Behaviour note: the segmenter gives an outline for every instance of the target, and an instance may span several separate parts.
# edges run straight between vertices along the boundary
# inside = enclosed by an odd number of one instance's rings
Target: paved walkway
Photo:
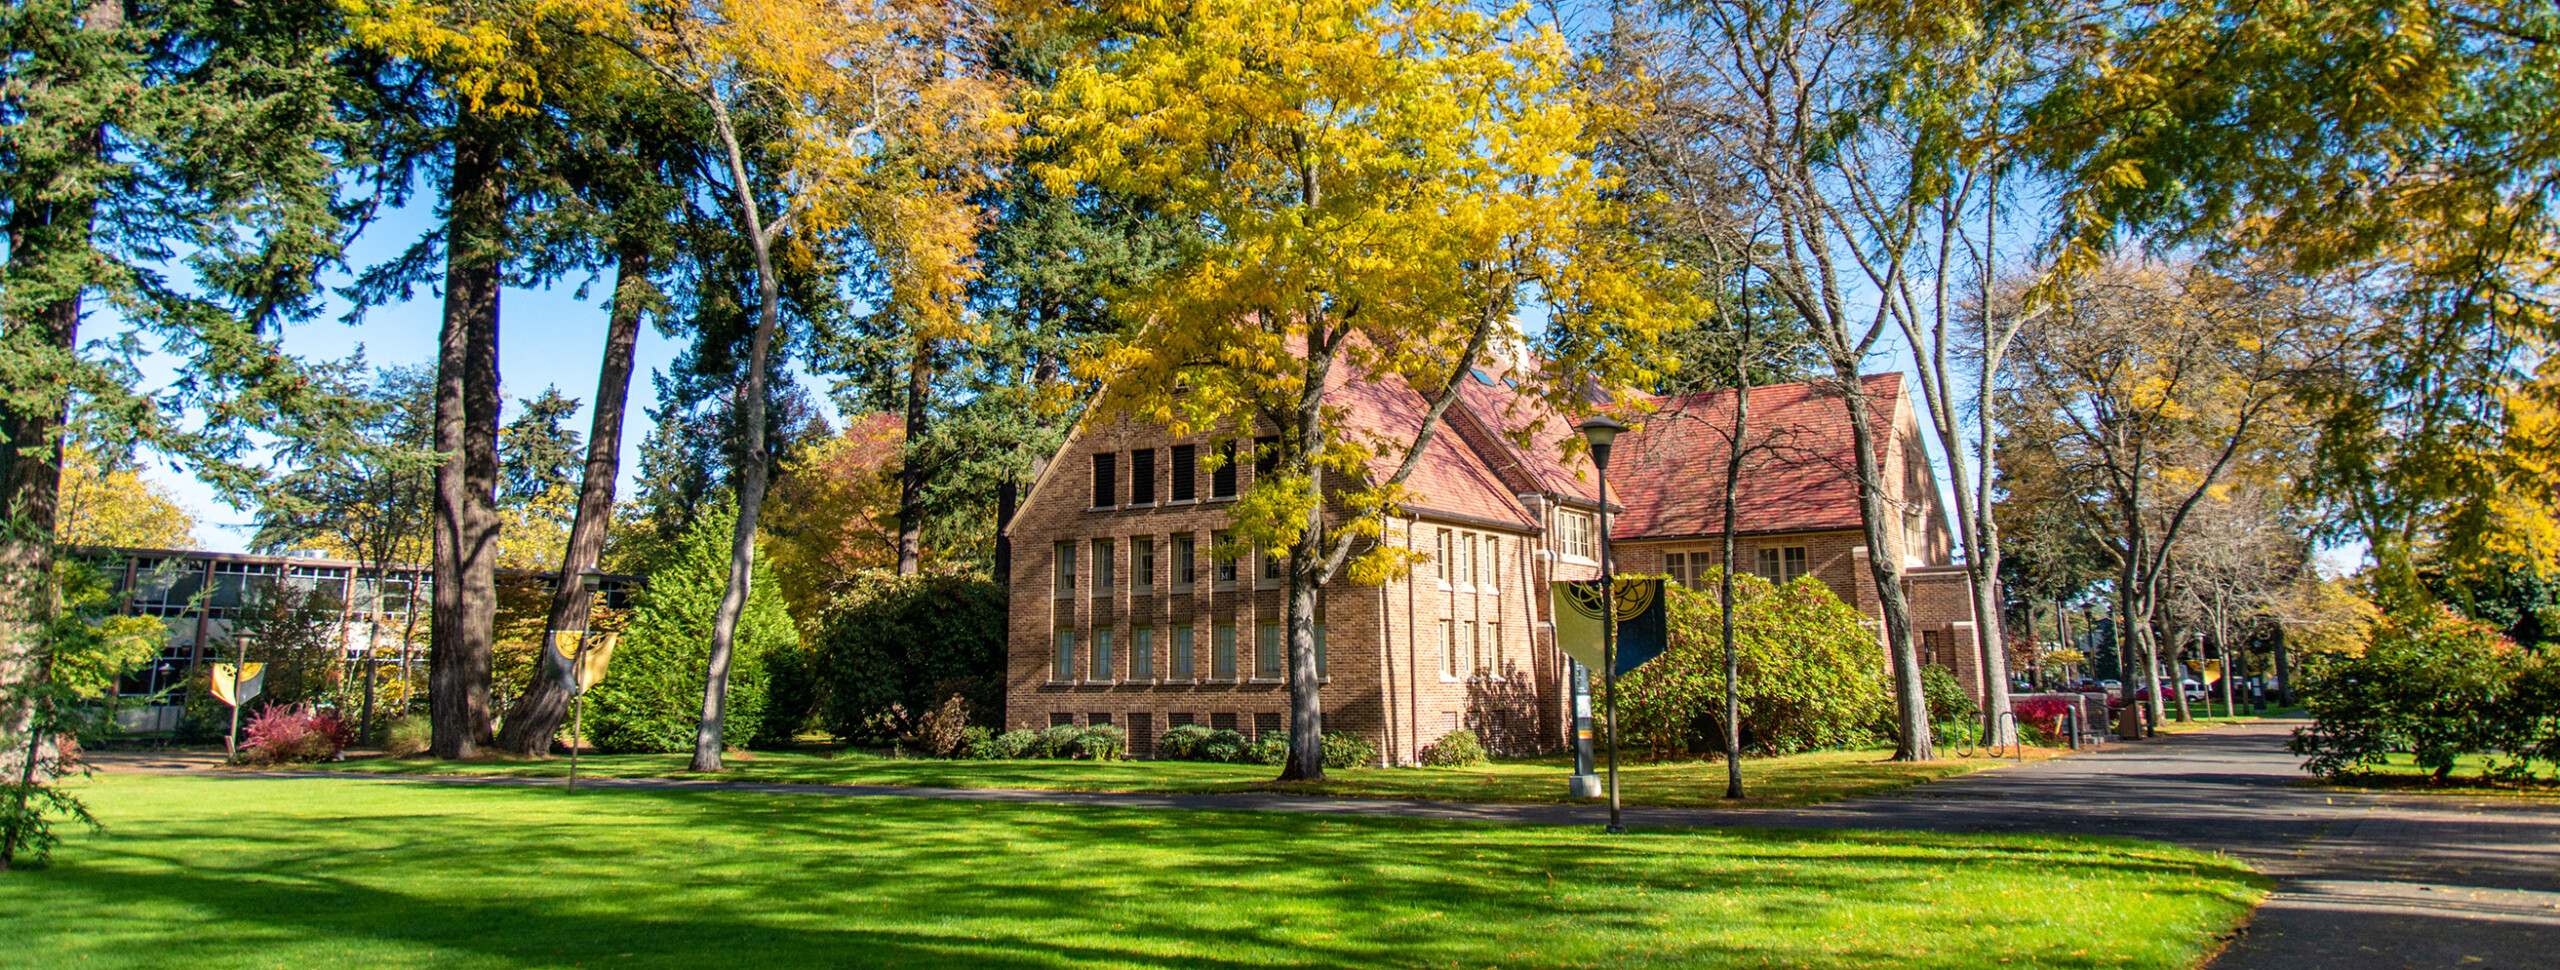
[[[2502,970],[2560,967],[2560,803],[2511,799],[2332,793],[2301,786],[2297,760],[2282,749],[2294,721],[2269,721],[2109,747],[2102,751],[1959,776],[1885,795],[1802,809],[1718,810],[1633,808],[1625,816],[1636,826],[1742,826],[2109,835],[2160,840],[2231,853],[2278,881],[2278,888],[2212,968],[2216,970],[2307,970],[2459,967]],[[1606,811],[1598,806],[1513,805],[1319,798],[1281,794],[1181,795],[807,785],[677,780],[597,779],[580,783],[600,788],[703,789],[861,797],[903,796],[993,802],[1066,803],[1133,808],[1280,811],[1538,824],[1600,824]],[[100,757],[109,770],[189,770],[187,758]],[[560,784],[559,780],[437,776],[438,783],[497,785]],[[279,771],[276,775],[381,778],[371,774]]]

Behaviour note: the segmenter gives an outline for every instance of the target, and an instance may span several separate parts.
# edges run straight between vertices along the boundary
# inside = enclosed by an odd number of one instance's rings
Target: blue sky
[[[600,301],[613,285],[609,277],[598,277],[583,300],[576,295],[586,276],[567,277],[548,290],[508,288],[502,298],[500,322],[500,378],[509,416],[552,384],[583,405],[573,427],[585,435],[605,336],[606,316]],[[369,365],[433,364],[441,319],[440,293],[421,286],[410,302],[377,308],[355,327],[339,321],[347,306],[336,300],[321,318],[288,327],[283,337],[286,351],[306,359],[341,359],[362,350]],[[159,461],[146,472],[198,518],[197,538],[205,549],[245,551],[253,509],[230,508],[191,473],[171,470]],[[644,326],[637,349],[618,496],[630,496],[640,443],[653,425],[645,412],[655,403],[649,373],[670,363],[683,346]],[[425,198],[378,221],[350,245],[349,263],[360,268],[392,258],[437,223],[430,191]],[[155,357],[145,363],[146,381],[163,385],[172,375],[173,360]],[[91,334],[112,332],[120,323],[103,309],[92,312],[88,325]],[[824,406],[823,387],[810,388]]]

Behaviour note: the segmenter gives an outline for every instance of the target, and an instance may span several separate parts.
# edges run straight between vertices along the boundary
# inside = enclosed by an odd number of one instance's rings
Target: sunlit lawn
[[[2472,796],[2491,796],[2560,801],[2560,775],[2549,763],[2537,763],[2527,778],[2488,782],[2481,776],[2487,760],[2482,754],[2458,755],[2453,776],[2442,782],[2435,780],[2432,770],[2418,766],[2412,754],[2390,755],[2387,765],[2369,769],[2361,774],[2323,783],[2327,787],[2356,790],[2427,793]]]
[[[1591,830],[1262,813],[1162,811],[730,792],[471,788],[386,780],[114,775],[78,784],[109,831],[72,836],[49,868],[0,875],[0,966],[729,967],[800,966],[1074,967],[1623,966],[1946,968],[2005,966],[2186,968],[2195,964],[2262,893],[2263,881],[2220,857],[2139,843],[2042,837],[1893,835],[1737,830],[1659,831],[1612,837]]]
[[[850,752],[754,752],[729,758],[731,770],[718,777],[743,781],[976,788],[1007,788],[1197,794],[1272,791],[1351,797],[1523,803],[1566,802],[1569,758],[1504,759],[1479,767],[1334,769],[1323,784],[1276,784],[1277,767],[1165,761],[960,761],[892,757]],[[1744,761],[1747,799],[1725,800],[1726,774],[1722,761],[1624,764],[1621,771],[1622,798],[1629,804],[1666,807],[1777,806],[1805,804],[1886,791],[1921,782],[2010,763],[1996,758],[1953,759],[1919,763],[1891,763],[1886,751],[1833,751]],[[356,760],[324,767],[339,770],[440,774],[563,776],[569,768],[565,756],[542,761],[489,760],[455,763],[418,758]],[[691,777],[685,755],[582,756],[580,772],[611,777]],[[2050,754],[2029,749],[2029,757]]]

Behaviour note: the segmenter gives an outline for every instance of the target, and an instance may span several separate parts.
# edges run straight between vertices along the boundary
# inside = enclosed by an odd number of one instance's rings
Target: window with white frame
[[[1053,664],[1052,681],[1071,681],[1075,679],[1076,667],[1075,631],[1071,628],[1060,628],[1055,632],[1054,647],[1055,654]]]
[[[1230,533],[1221,531],[1212,534],[1213,575],[1217,589],[1232,589],[1236,583],[1238,571],[1237,560],[1238,550],[1234,549]]]
[[[1232,623],[1219,623],[1213,629],[1212,664],[1211,678],[1216,679],[1234,679],[1236,672],[1237,626]]]
[[[1453,538],[1451,530],[1440,528],[1437,532],[1435,553],[1436,573],[1438,580],[1445,585],[1454,580],[1452,562],[1453,550],[1452,546]]]
[[[1137,537],[1132,539],[1132,595],[1152,595],[1156,579],[1155,556],[1156,545],[1153,537]]]
[[[1056,542],[1053,548],[1054,570],[1054,597],[1061,599],[1069,599],[1075,595],[1076,577],[1076,545],[1072,542]]]
[[[1566,557],[1596,562],[1598,555],[1596,544],[1594,517],[1589,513],[1569,509],[1559,511],[1557,528],[1561,555]]]
[[[1783,547],[1766,547],[1755,550],[1755,573],[1773,584],[1783,585],[1803,576],[1808,572],[1808,558],[1806,546],[1787,546]]]
[[[1456,583],[1472,588],[1477,579],[1475,566],[1477,538],[1475,534],[1470,532],[1461,532],[1456,534],[1456,560],[1454,569]]]
[[[1285,639],[1282,634],[1283,626],[1276,622],[1266,622],[1259,625],[1255,645],[1256,664],[1255,677],[1262,679],[1279,679],[1285,676]]]
[[[1445,619],[1438,621],[1443,663],[1442,672],[1444,676],[1453,679],[1461,676],[1464,660],[1460,653],[1460,646],[1457,639],[1457,628],[1454,620]]]
[[[1092,541],[1093,555],[1094,596],[1108,596],[1113,590],[1117,581],[1114,543],[1108,539],[1097,539]]]
[[[1181,533],[1173,537],[1174,572],[1175,589],[1188,592],[1197,580],[1197,553],[1195,536],[1190,533]]]

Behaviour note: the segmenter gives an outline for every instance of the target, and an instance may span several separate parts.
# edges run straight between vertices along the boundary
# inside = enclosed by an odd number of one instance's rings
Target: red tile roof
[[[1765,450],[1747,457],[1737,499],[1735,530],[1740,533],[1852,529],[1861,525],[1854,483],[1852,437],[1844,404],[1823,382],[1754,387],[1747,440],[1767,443]],[[1612,459],[1612,490],[1624,507],[1612,522],[1612,536],[1621,539],[1719,534],[1723,531],[1721,496],[1736,394],[1729,390],[1649,399],[1654,411],[1634,431],[1619,438]],[[1903,392],[1901,374],[1866,375],[1861,381],[1882,419],[1893,415]],[[1876,441],[1880,449],[1890,446],[1889,430]]]
[[[1445,415],[1405,486],[1409,493],[1408,508],[1420,513],[1439,513],[1535,531],[1537,524],[1496,473],[1451,427]],[[1429,408],[1429,399],[1402,383],[1352,381],[1345,375],[1354,368],[1336,366],[1334,382],[1327,395],[1327,403],[1346,407],[1346,426],[1376,437],[1370,442],[1378,453],[1369,464],[1375,481],[1384,481],[1394,474]]]

